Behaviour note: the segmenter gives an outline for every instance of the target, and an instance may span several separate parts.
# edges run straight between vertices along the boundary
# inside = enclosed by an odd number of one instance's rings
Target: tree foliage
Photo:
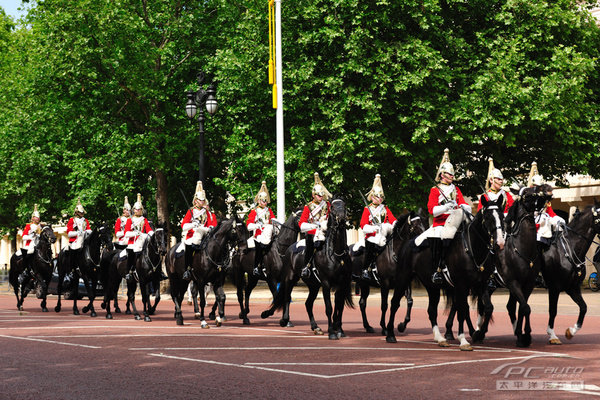
[[[313,172],[319,172],[327,189],[345,194],[355,222],[364,206],[358,191],[367,192],[376,173],[381,173],[388,204],[394,210],[422,207],[445,147],[464,178],[459,182],[465,194],[476,195],[487,171],[487,158],[491,156],[507,177],[521,179],[535,160],[544,176],[560,178],[567,172],[598,175],[598,86],[599,30],[584,3],[572,1],[476,0],[300,0],[282,2],[282,29],[286,188],[286,211],[303,203],[312,186]],[[79,196],[92,219],[113,220],[124,197],[143,193],[145,207],[162,222],[178,222],[186,207],[181,191],[191,199],[197,176],[198,127],[184,116],[185,90],[196,90],[195,74],[203,68],[217,84],[218,112],[205,121],[207,191],[214,207],[224,212],[223,196],[227,189],[239,199],[251,201],[265,179],[275,200],[276,165],[275,120],[267,78],[268,42],[267,1],[46,0],[32,5],[26,19],[16,24],[0,13],[0,207],[0,226],[6,229],[26,222],[34,203],[40,203],[43,216],[58,219],[71,212]]]

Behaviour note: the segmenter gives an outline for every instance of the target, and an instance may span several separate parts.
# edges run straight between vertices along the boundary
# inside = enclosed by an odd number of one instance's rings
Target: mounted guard
[[[27,281],[28,276],[33,276],[31,266],[31,260],[35,251],[35,248],[39,240],[39,236],[41,232],[40,215],[38,211],[38,205],[34,203],[34,210],[31,217],[30,223],[26,224],[26,225],[22,232],[22,246],[20,250],[22,257],[23,272],[19,275],[18,280],[19,284],[22,284]]]
[[[370,280],[369,269],[371,268],[372,273],[376,275],[376,265],[371,266],[386,245],[387,237],[392,231],[396,223],[396,219],[388,207],[383,204],[385,198],[382,186],[380,174],[376,174],[371,191],[367,195],[367,200],[372,202],[365,207],[362,215],[360,224],[361,228],[365,234],[365,243],[366,251],[362,270],[361,279],[366,280]]]
[[[248,230],[254,232],[252,237],[248,241],[248,248],[255,248],[254,268],[253,272],[254,276],[261,277],[266,279],[266,271],[265,267],[259,268],[261,264],[263,257],[271,243],[273,234],[273,226],[272,221],[276,218],[271,209],[267,206],[270,202],[270,196],[265,181],[262,181],[261,187],[254,199],[256,206],[251,211],[246,222]]]
[[[125,237],[125,228],[128,221],[131,215],[131,206],[128,201],[128,197],[126,195],[124,199],[124,204],[122,210],[122,215],[116,220],[115,225],[114,232],[115,230],[115,236],[117,240],[115,247],[119,249],[124,249],[127,247],[128,241]]]
[[[83,245],[85,234],[89,234],[92,232],[90,226],[89,221],[84,217],[85,211],[81,203],[80,198],[79,198],[74,212],[74,216],[70,218],[67,224],[67,235],[69,239],[70,265],[71,269],[70,273],[65,275],[64,282],[64,286],[68,287],[71,283],[75,271],[78,267],[79,252],[81,251]]]
[[[565,220],[556,214],[552,208],[550,201],[543,197],[539,197],[543,204],[536,204],[536,210],[534,213],[537,232],[537,240],[541,245],[544,250],[548,249],[551,243],[553,232],[565,225]],[[532,164],[528,180],[528,187],[534,187],[543,185],[545,183],[543,178],[538,171],[536,162],[532,162]],[[552,196],[552,191],[545,193],[548,195]]]
[[[432,278],[432,282],[436,284],[443,284],[442,269],[447,267],[441,264],[444,258],[444,250],[445,244],[450,242],[454,237],[460,225],[465,218],[466,213],[471,214],[471,208],[466,202],[459,188],[453,182],[455,173],[454,168],[449,159],[449,150],[445,149],[444,154],[436,175],[435,181],[440,183],[431,188],[428,201],[428,212],[433,215],[433,222],[432,227],[423,234],[427,237],[430,245],[433,273]]]
[[[312,190],[312,201],[305,206],[299,222],[301,232],[306,234],[306,244],[304,256],[304,266],[301,273],[302,278],[310,277],[311,263],[314,253],[322,247],[325,237],[330,210],[330,205],[329,200],[332,196],[322,183],[317,172],[314,172],[314,184]]]
[[[137,201],[134,203],[133,210],[134,215],[128,219],[126,225],[125,224],[124,236],[128,241],[127,248],[127,256],[128,272],[125,277],[126,281],[130,283],[134,281],[134,274],[133,274],[137,257],[141,254],[144,244],[148,237],[152,236],[154,232],[147,220],[143,215],[144,208],[143,207],[140,192],[137,195]]]
[[[189,281],[192,277],[191,273],[193,256],[200,247],[202,240],[207,233],[217,225],[217,220],[215,215],[210,212],[208,201],[203,186],[202,182],[198,180],[193,200],[193,207],[188,210],[181,224],[182,230],[182,240],[185,244],[185,265],[186,269],[182,277],[183,280]]]
[[[489,165],[486,183],[486,192],[480,196],[477,212],[482,209],[483,205],[481,198],[485,197],[487,201],[495,201],[503,195],[506,201],[503,210],[505,217],[507,214],[509,209],[514,202],[514,200],[511,194],[503,189],[504,179],[500,170],[494,167],[493,159],[491,157],[488,159]]]

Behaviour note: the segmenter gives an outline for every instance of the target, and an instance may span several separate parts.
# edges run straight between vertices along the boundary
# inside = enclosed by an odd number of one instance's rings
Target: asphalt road
[[[202,329],[193,316],[192,306],[184,305],[185,326],[175,326],[172,299],[164,295],[151,322],[136,321],[130,315],[114,314],[114,320],[107,320],[97,302],[98,318],[83,314],[75,317],[70,311],[72,301],[63,301],[62,313],[42,313],[37,299],[28,297],[23,312],[16,310],[16,301],[5,286],[0,286],[0,399],[68,398],[123,399],[169,398],[286,399],[325,398],[346,399],[369,398],[421,399],[456,398],[538,398],[574,399],[600,395],[600,343],[600,293],[585,291],[588,313],[583,327],[571,341],[564,338],[564,331],[575,323],[577,308],[568,297],[562,295],[555,329],[564,344],[560,346],[548,345],[546,291],[536,290],[531,298],[533,342],[528,349],[517,348],[504,307],[507,297],[506,292],[498,292],[493,296],[495,320],[483,344],[475,344],[470,352],[460,351],[456,340],[447,348],[437,347],[426,315],[427,299],[421,291],[416,291],[412,319],[405,334],[396,333],[398,343],[389,345],[379,333],[379,294],[373,291],[369,299],[368,316],[377,333],[368,335],[363,329],[359,310],[347,308],[344,313],[344,328],[348,336],[336,341],[312,334],[303,305],[305,290],[301,287],[294,291],[291,315],[294,328],[280,328],[278,314],[266,320],[260,320],[260,312],[269,306],[269,293],[262,285],[251,298],[251,326],[244,326],[237,317],[238,309],[233,288],[227,287],[226,322],[219,328],[210,320],[210,329]],[[327,329],[323,301],[316,301],[315,314],[321,327]],[[47,305],[52,310],[57,299],[50,297]],[[398,311],[397,321],[404,317],[404,307]]]

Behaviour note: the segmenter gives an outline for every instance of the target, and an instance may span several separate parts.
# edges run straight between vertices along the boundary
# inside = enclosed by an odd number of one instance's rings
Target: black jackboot
[[[262,244],[257,242],[255,248],[255,253],[254,264],[253,275],[257,277],[266,279],[266,275],[261,268],[259,268],[261,262],[264,255],[264,249]]]
[[[432,264],[433,274],[431,279],[434,284],[443,284],[443,278],[440,267],[442,261],[443,251],[443,244],[442,239],[438,238],[428,238],[430,245]]]
[[[366,251],[362,270],[361,279],[366,280],[371,280],[368,269],[371,265],[375,259],[376,245],[368,240],[365,243]]]
[[[186,269],[182,277],[183,280],[188,281],[192,279],[191,270],[191,266],[194,254],[194,250],[192,245],[186,245],[185,248],[185,265]]]
[[[125,277],[125,279],[128,283],[132,283],[134,280],[133,272],[135,265],[135,254],[133,250],[134,249],[127,249],[127,261],[128,269],[127,267],[128,272]]]
[[[304,266],[301,273],[301,277],[306,278],[310,277],[310,263],[313,257],[314,249],[314,235],[306,235],[306,246],[304,256]]]

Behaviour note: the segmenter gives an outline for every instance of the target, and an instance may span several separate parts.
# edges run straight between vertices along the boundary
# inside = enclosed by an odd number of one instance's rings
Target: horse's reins
[[[487,261],[489,257],[494,255],[493,246],[493,241],[489,244],[485,237],[482,237],[476,229],[474,229],[478,237],[485,243],[488,250],[485,257],[481,263],[479,263],[475,260],[475,256],[472,250],[471,229],[470,229],[473,224],[473,221],[470,222],[466,230],[466,235],[461,235],[463,240],[463,244],[465,251],[480,271],[484,272],[484,265]],[[493,235],[489,231],[485,223],[485,217],[482,211],[482,222],[481,224],[490,238],[493,238]],[[493,210],[499,210],[498,206],[493,205],[486,209]],[[502,226],[496,226],[496,229],[502,229]]]
[[[515,243],[514,243],[516,235],[519,233],[522,221],[523,221],[527,218],[531,218],[534,226],[535,226],[535,221],[532,213],[528,212],[524,212],[518,219],[516,225],[508,233],[507,231],[508,236],[513,237],[513,246],[515,251],[521,258],[527,262],[529,262],[529,266],[532,267],[537,258],[538,254],[537,250],[534,248],[534,257],[529,260],[519,251]]]

